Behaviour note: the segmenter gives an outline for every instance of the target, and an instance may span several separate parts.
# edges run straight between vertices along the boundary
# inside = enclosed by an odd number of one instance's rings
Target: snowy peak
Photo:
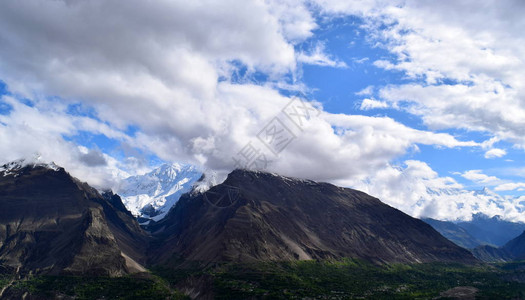
[[[146,219],[160,220],[178,200],[182,194],[190,191],[193,185],[202,176],[202,172],[195,166],[175,163],[173,164],[164,164],[148,173],[143,175],[132,176],[124,180],[118,190],[118,194],[122,196],[122,199],[127,208],[136,216]]]
[[[175,164],[165,164],[154,170],[150,173],[151,175],[158,176],[164,178],[173,179],[177,177],[180,172],[186,169],[194,169],[194,166],[174,163]]]
[[[47,163],[41,160],[39,156],[32,159],[21,159],[10,162],[0,166],[0,175],[5,176],[13,174],[22,169],[29,166],[33,168],[38,167],[42,167],[56,171],[57,171],[61,168],[53,162]]]

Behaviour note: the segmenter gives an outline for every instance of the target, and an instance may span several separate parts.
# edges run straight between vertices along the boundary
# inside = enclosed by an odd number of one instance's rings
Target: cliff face
[[[16,268],[23,272],[54,274],[64,274],[119,275],[139,270],[140,264],[144,262],[147,245],[147,236],[134,219],[125,209],[118,196],[109,194],[102,196],[96,190],[73,178],[61,168],[51,168],[36,165],[20,167],[0,175],[0,263]]]
[[[338,187],[330,184],[289,178],[266,173],[235,170],[230,174],[225,182],[212,188],[205,193],[183,196],[164,219],[148,227],[159,241],[152,254],[152,261],[161,262],[176,258],[192,261],[210,262],[223,261],[250,262],[256,261],[283,260],[325,259],[348,257],[360,258],[376,262],[424,262],[441,261],[471,263],[476,260],[468,251],[457,246],[442,236],[429,225],[405,214],[364,193],[355,190]]]

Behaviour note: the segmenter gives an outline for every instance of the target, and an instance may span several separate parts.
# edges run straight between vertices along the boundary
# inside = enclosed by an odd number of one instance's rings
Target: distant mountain
[[[525,258],[525,232],[522,233],[522,234],[508,242],[502,247],[506,252],[510,253],[515,260],[524,260]]]
[[[481,245],[489,245],[495,247],[503,246],[507,242],[521,234],[525,229],[525,223],[515,222],[504,220],[499,216],[490,217],[479,213],[474,215],[471,221],[454,222],[448,221],[441,221],[427,218],[422,220],[429,224],[444,236],[458,245],[470,249],[474,248]]]
[[[185,194],[163,220],[152,222],[148,228],[157,240],[151,254],[152,261],[163,263],[180,259],[187,261],[209,262],[226,261],[242,262],[302,260],[307,259],[336,259],[347,257],[364,259],[375,262],[432,262],[437,261],[471,263],[476,261],[471,253],[449,241],[427,224],[403,213],[362,192],[329,184],[284,177],[269,173],[235,170],[220,184],[203,193]]]
[[[157,221],[163,218],[170,209],[179,199],[182,194],[190,191],[194,183],[200,179],[203,173],[194,166],[179,164],[165,164],[146,174],[129,177],[123,181],[117,192],[122,198],[125,205],[140,221],[145,222],[151,219]]]
[[[457,225],[465,229],[471,235],[482,243],[495,246],[504,246],[507,242],[521,234],[525,229],[525,223],[520,223],[504,220],[499,216],[489,217],[483,214],[474,214],[472,221],[458,222]]]
[[[446,221],[442,221],[429,218],[423,218],[422,220],[430,225],[445,237],[460,246],[467,249],[471,249],[483,244],[485,243],[478,240],[473,236],[465,229],[458,225],[452,222]]]
[[[497,248],[492,246],[482,246],[475,248],[472,252],[475,256],[481,260],[489,262],[499,262],[510,261],[525,260],[525,231],[522,234],[515,238],[511,240],[502,247]]]
[[[0,167],[0,265],[18,269],[19,273],[48,274],[119,275],[142,270],[141,264],[145,262],[145,256],[149,238],[130,213],[126,210],[118,196],[108,193],[102,195],[94,189],[72,177],[63,169],[53,164],[31,163],[17,161]]]

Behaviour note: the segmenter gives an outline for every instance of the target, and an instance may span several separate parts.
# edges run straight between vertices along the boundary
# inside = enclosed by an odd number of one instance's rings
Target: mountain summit
[[[182,194],[190,191],[194,183],[200,179],[202,174],[194,165],[174,164],[165,164],[144,175],[132,176],[124,180],[117,192],[121,196],[124,203],[131,212],[142,221],[145,222],[150,219],[157,221],[163,218],[174,204],[176,203]]]
[[[220,184],[203,193],[183,195],[171,211],[159,222],[153,223],[148,228],[159,241],[151,257],[158,262],[181,258],[187,261],[211,262],[224,261],[246,262],[352,258],[358,258],[376,262],[426,262],[441,261],[470,263],[475,261],[474,257],[466,250],[457,246],[442,236],[429,225],[383,203],[379,200],[364,193],[351,189],[338,187],[330,184],[284,177],[270,173],[235,170]]]

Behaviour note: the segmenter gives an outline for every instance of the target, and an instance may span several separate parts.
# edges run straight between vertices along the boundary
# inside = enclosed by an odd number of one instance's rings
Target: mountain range
[[[205,175],[199,169],[191,165],[173,163],[175,164],[164,164],[145,174],[132,176],[124,179],[117,190],[118,194],[122,196],[123,203],[132,213],[142,225],[146,225],[151,221],[158,222],[166,216],[168,212],[177,202],[182,195],[197,187]],[[516,237],[525,229],[525,224],[517,222],[511,222],[503,219],[499,216],[489,217],[481,213],[473,214],[472,220],[452,222],[423,218],[422,220],[434,227],[441,234],[461,247],[472,249],[482,245],[489,245],[497,247],[501,247],[507,242]],[[504,199],[487,189],[472,192],[478,197],[482,197],[498,206]],[[449,197],[455,195],[458,191],[451,189],[431,190],[438,197],[444,196]],[[209,189],[208,185],[204,190]]]
[[[449,221],[441,221],[427,218],[423,220],[432,226],[444,236],[458,245],[468,249],[472,249],[484,245],[499,247],[504,246],[506,243],[520,235],[525,229],[525,223],[507,221],[498,216],[490,217],[479,213],[473,215],[472,220],[468,221],[453,222]]]
[[[133,216],[125,207],[120,197],[109,192],[101,193],[71,176],[62,168],[53,165],[35,164],[19,164],[4,165],[0,178],[0,261],[2,265],[15,269],[21,274],[88,274],[116,276],[145,270],[144,267],[168,263],[176,260],[201,263],[222,262],[285,261],[320,259],[358,258],[376,263],[403,262],[417,263],[437,261],[475,263],[475,258],[466,250],[457,246],[442,236],[429,225],[403,213],[362,192],[329,184],[284,177],[274,174],[241,170],[234,170],[224,182],[205,192],[185,193],[163,219],[151,222],[144,231]]]
[[[317,295],[322,299],[340,293],[346,297],[359,297],[387,295],[416,296],[456,295],[464,290],[475,291],[474,287],[456,287],[461,283],[483,289],[484,295],[518,295],[524,284],[509,283],[508,280],[523,280],[520,263],[487,265],[480,261],[501,262],[525,259],[525,232],[500,247],[479,244],[497,240],[489,229],[473,231],[462,222],[458,223],[416,219],[362,192],[329,184],[263,172],[243,170],[233,170],[223,183],[201,188],[208,180],[202,176],[176,201],[163,218],[151,218],[140,227],[135,215],[128,210],[120,196],[109,191],[99,191],[73,177],[64,169],[53,164],[18,161],[0,167],[0,299],[85,298],[88,294],[97,299],[123,297],[163,299],[183,293],[193,298],[210,299],[214,297],[241,298],[287,295],[283,289],[292,289],[295,296]],[[500,218],[477,215],[466,225],[493,226],[514,233],[518,226]],[[154,172],[149,178],[153,181],[166,177],[170,168],[159,168],[167,172]],[[165,182],[166,190],[184,172],[178,171]]]

